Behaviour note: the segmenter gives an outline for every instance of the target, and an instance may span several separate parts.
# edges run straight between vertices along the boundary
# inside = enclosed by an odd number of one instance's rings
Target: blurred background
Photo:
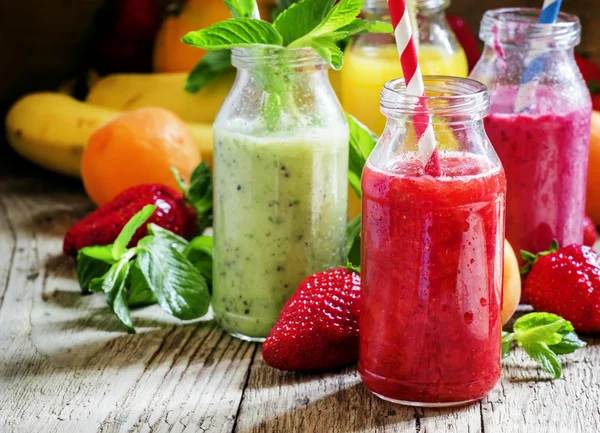
[[[80,99],[85,97],[85,84],[91,68],[102,73],[119,72],[167,71],[178,68],[168,56],[187,57],[178,53],[182,46],[175,46],[170,33],[184,33],[189,29],[191,18],[200,8],[210,9],[215,0],[190,0],[197,10],[180,15],[183,8],[182,1],[156,0],[27,0],[11,1],[5,0],[0,3],[0,55],[2,66],[0,70],[0,114],[4,116],[9,106],[26,93],[41,90],[55,90],[61,86]],[[563,10],[578,15],[583,23],[582,43],[576,51],[600,63],[600,13],[593,8],[598,4],[597,0],[565,0]],[[453,0],[448,13],[462,17],[476,34],[484,11],[493,8],[513,6],[540,7],[542,0]],[[164,35],[160,43],[156,36],[159,31]],[[171,24],[165,25],[163,20],[171,18]]]

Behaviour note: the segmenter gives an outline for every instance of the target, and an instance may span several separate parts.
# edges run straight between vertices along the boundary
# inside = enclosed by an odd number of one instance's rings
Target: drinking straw
[[[409,95],[424,97],[425,93],[424,83],[419,64],[410,17],[405,0],[388,0],[388,5],[392,21],[398,51],[406,85],[406,90]],[[426,113],[427,109],[426,101],[423,97],[420,104],[423,112],[415,115],[413,119],[419,150],[426,174],[434,176],[441,176],[440,162],[432,126],[429,117]]]
[[[258,6],[258,2],[256,0],[254,3],[254,9],[252,14],[252,18],[257,20],[261,20],[260,13]]]
[[[527,108],[530,102],[535,96],[538,83],[542,72],[546,63],[546,55],[545,53],[532,61],[525,69],[515,103],[515,111],[520,112]],[[555,23],[559,14],[562,0],[544,0],[542,10],[537,24],[548,25],[541,33],[542,35],[552,29],[548,26]],[[540,48],[544,45],[538,44],[533,44],[533,48]]]

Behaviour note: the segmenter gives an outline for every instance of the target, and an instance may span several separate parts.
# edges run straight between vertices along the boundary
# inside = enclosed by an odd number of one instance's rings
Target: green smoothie
[[[347,204],[348,135],[347,129],[336,131],[330,129],[304,136],[286,137],[256,137],[215,129],[215,157],[213,307],[216,319],[223,329],[241,338],[260,339],[266,337],[274,324],[283,306],[303,279],[316,272],[342,265],[344,261],[344,253]]]

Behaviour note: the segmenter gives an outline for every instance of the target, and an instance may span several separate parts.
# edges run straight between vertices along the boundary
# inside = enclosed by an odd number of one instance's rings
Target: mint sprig
[[[210,169],[204,161],[191,173],[189,186],[180,175],[176,168],[172,167],[172,171],[175,177],[179,187],[183,193],[186,200],[195,209],[197,216],[197,223],[199,234],[212,224],[213,187]]]
[[[186,44],[206,50],[218,50],[269,45],[292,48],[313,48],[319,53],[329,53],[333,43],[358,33],[366,31],[381,33],[393,33],[393,28],[390,24],[381,22],[371,23],[356,18],[362,7],[364,0],[341,0],[334,6],[333,0],[302,0],[292,4],[278,16],[273,24],[264,21],[252,19],[242,14],[237,6],[228,5],[234,14],[234,18],[214,24],[206,28],[186,34],[181,40]],[[331,54],[327,54],[324,58],[333,68],[340,69],[342,64],[336,51]],[[225,0],[227,4],[232,0]]]
[[[177,235],[155,224],[148,224],[149,234],[138,242],[137,246],[130,248],[126,247],[137,229],[145,224],[156,209],[156,205],[147,205],[130,219],[112,245],[87,247],[79,251],[77,264],[78,280],[83,291],[100,292],[105,293],[107,303],[126,328],[129,333],[135,333],[130,314],[130,308],[157,303],[168,313],[182,320],[188,320],[202,317],[207,313],[210,303],[210,296],[208,284],[203,274],[212,276],[208,263],[212,263],[212,242],[208,243],[201,237],[191,243]],[[193,260],[188,259],[188,253]]]
[[[234,18],[244,18],[251,17],[255,6],[256,0],[223,0],[226,6]]]
[[[186,80],[184,87],[185,90],[190,93],[196,93],[203,88],[214,79],[233,69],[231,62],[231,50],[221,50],[217,51],[212,51],[208,52],[189,74]]]
[[[528,355],[538,363],[544,371],[548,372],[556,379],[560,378],[562,373],[562,363],[558,355],[563,355],[571,353],[578,349],[586,346],[585,342],[579,339],[571,323],[557,315],[548,313],[531,313],[518,318],[514,324],[512,333],[503,332],[502,339],[502,357],[507,357],[515,343],[524,349]]]

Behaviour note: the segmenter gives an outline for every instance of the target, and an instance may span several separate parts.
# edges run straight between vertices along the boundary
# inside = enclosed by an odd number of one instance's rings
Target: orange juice
[[[357,118],[377,134],[381,134],[385,125],[385,118],[380,112],[379,106],[380,94],[386,82],[403,76],[397,50],[394,45],[377,46],[350,47],[346,52],[341,78],[342,92],[342,102],[345,110]],[[462,48],[447,50],[440,46],[426,45],[420,45],[418,51],[420,67],[423,75],[447,75],[459,77],[468,77],[468,66],[466,56]]]

